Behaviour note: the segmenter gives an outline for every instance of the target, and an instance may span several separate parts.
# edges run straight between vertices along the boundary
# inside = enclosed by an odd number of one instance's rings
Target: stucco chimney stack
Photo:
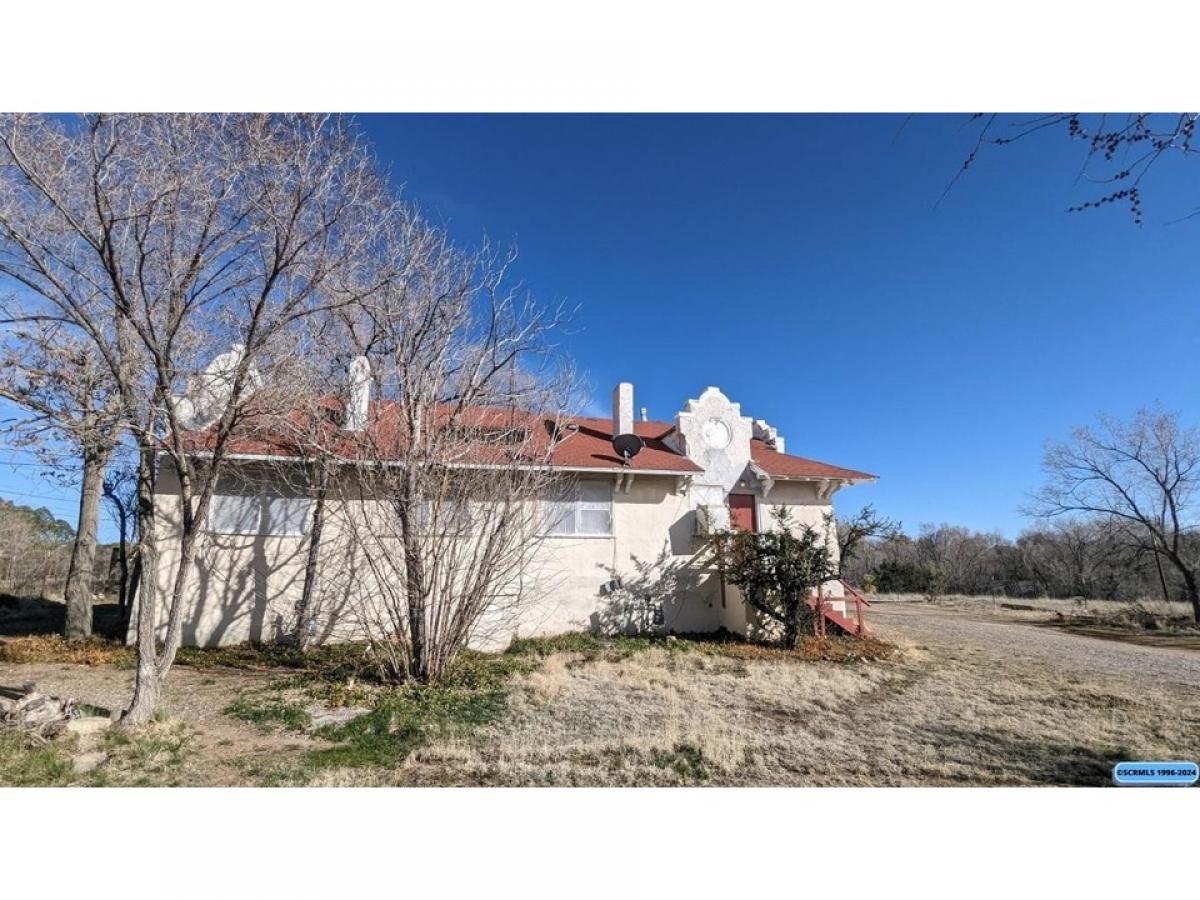
[[[369,362],[365,356],[357,356],[351,362],[349,368],[349,393],[344,426],[347,431],[362,431],[367,427],[371,389],[371,376]]]
[[[634,400],[632,383],[626,382],[621,382],[613,389],[613,404],[612,408],[614,436],[633,433],[633,421]]]
[[[642,422],[648,422],[648,412],[647,407],[641,407],[640,413],[640,417]]]

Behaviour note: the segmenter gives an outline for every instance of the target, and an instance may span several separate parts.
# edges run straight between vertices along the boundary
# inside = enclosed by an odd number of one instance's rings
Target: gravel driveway
[[[1166,681],[1200,689],[1200,654],[1186,650],[1150,647],[1076,635],[1053,628],[997,620],[981,612],[911,603],[877,603],[868,612],[869,623],[880,638],[905,640],[920,645],[934,645],[960,654],[1009,660],[1026,659],[1075,677],[1112,676],[1159,685]]]

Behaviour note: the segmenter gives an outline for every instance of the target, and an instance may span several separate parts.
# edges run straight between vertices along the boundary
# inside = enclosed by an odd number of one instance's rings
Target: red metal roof
[[[872,474],[841,467],[810,459],[778,452],[759,439],[751,439],[751,460],[773,477],[786,478],[874,479],[878,477]]]
[[[622,469],[622,462],[612,448],[613,433],[612,420],[607,418],[574,418],[566,420],[567,427],[562,430],[563,438],[551,451],[551,463],[556,466],[607,469]],[[644,440],[646,446],[630,461],[632,471],[667,471],[688,474],[702,472],[702,468],[686,457],[672,449],[664,440],[675,430],[672,424],[659,422],[635,422],[633,432]]]
[[[321,401],[317,412],[296,410],[283,417],[249,416],[227,445],[227,453],[257,456],[313,456],[319,451],[347,458],[399,458],[407,431],[394,404],[372,402],[369,433],[347,432],[338,427],[341,403],[331,398]],[[519,449],[531,459],[564,468],[618,470],[625,468],[612,448],[612,420],[605,418],[561,418],[541,413],[491,407],[472,407],[454,414],[457,424],[483,429],[522,430],[528,437]],[[670,423],[636,422],[634,431],[646,442],[644,447],[632,460],[628,470],[694,474],[704,470],[671,448],[664,440],[674,429]],[[453,447],[455,463],[480,465],[512,463],[511,446],[483,441]],[[187,441],[193,451],[201,452],[213,449],[212,430],[187,433]]]
[[[348,432],[339,427],[341,403],[326,397],[311,411],[296,410],[283,417],[249,416],[227,446],[227,452],[241,455],[306,457],[319,451],[349,458],[400,456],[405,430],[395,404],[372,402],[368,433]],[[523,429],[529,438],[521,449],[533,459],[548,461],[554,467],[619,471],[624,465],[612,448],[612,420],[606,417],[559,418],[541,413],[493,407],[473,407],[455,414],[458,424],[481,429]],[[629,467],[632,471],[695,474],[704,470],[666,443],[675,428],[670,422],[635,422],[634,432],[646,442]],[[760,439],[751,440],[751,459],[769,475],[781,478],[875,479],[874,475],[775,451]],[[511,464],[510,446],[482,441],[457,447],[454,461],[466,464]],[[212,448],[212,431],[189,432],[186,439],[192,450],[201,452]]]

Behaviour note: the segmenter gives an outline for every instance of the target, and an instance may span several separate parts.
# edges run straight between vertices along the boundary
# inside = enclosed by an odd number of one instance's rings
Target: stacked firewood
[[[0,687],[0,728],[18,729],[36,741],[47,741],[64,732],[72,718],[76,716],[74,700],[70,698],[62,699],[39,693],[33,683],[28,683],[20,688]]]

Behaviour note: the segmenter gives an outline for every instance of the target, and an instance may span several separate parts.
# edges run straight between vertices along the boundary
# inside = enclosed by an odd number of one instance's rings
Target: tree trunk
[[[1154,555],[1158,577],[1162,594],[1162,598],[1165,603],[1170,601],[1170,595],[1160,554],[1156,546],[1154,550]]]
[[[1197,573],[1193,568],[1180,566],[1185,582],[1187,598],[1192,607],[1194,621],[1200,625],[1200,587],[1198,587]]]
[[[160,699],[162,680],[158,673],[156,637],[157,625],[156,566],[157,560],[155,528],[154,497],[155,463],[153,450],[148,446],[141,449],[139,464],[138,503],[140,550],[136,566],[140,573],[137,595],[138,603],[137,630],[137,663],[133,696],[129,708],[123,713],[121,723],[127,726],[136,726],[150,723]]]
[[[132,568],[126,590],[126,601],[121,620],[123,634],[127,632],[132,610],[132,601],[137,597],[141,576],[142,566],[140,550],[140,545],[135,544]]]
[[[406,596],[411,649],[409,668],[410,677],[420,684],[430,679],[429,650],[427,646],[425,628],[425,607],[424,568],[418,539],[415,533],[416,523],[414,513],[417,494],[414,475],[410,471],[406,475],[400,500],[399,514],[405,563]]]
[[[308,621],[311,609],[312,597],[318,570],[324,514],[328,480],[327,468],[322,465],[319,479],[313,511],[301,598],[296,607],[296,619],[293,636],[298,647],[305,648],[308,638]]]
[[[130,579],[126,515],[123,509],[118,511],[119,524],[118,563],[119,571],[118,600],[119,620],[123,623],[127,622],[128,606],[130,595]]]
[[[159,677],[164,678],[173,664],[177,652],[182,642],[182,610],[188,576],[194,563],[199,544],[199,532],[194,525],[190,530],[185,528],[180,540],[180,554],[172,589],[171,600],[168,608],[167,631],[165,640],[158,662]]]
[[[783,646],[787,649],[795,649],[797,645],[801,628],[801,604],[793,597],[789,597],[785,602],[785,620],[782,640]]]
[[[67,640],[84,640],[92,635],[92,600],[99,511],[107,453],[93,449],[84,449],[79,515],[67,576],[65,592],[66,614],[65,636]]]

